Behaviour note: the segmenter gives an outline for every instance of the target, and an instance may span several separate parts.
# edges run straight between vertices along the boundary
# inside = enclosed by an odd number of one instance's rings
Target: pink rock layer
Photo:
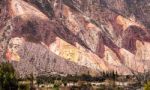
[[[23,62],[23,60],[34,59],[32,64],[36,67],[39,68],[36,63],[44,62],[50,60],[44,60],[47,58],[43,58],[43,62],[37,60],[41,58],[38,54],[44,57],[45,56],[38,53],[44,52],[40,50],[46,50],[56,55],[55,58],[57,58],[71,62],[81,66],[89,68],[91,73],[94,74],[103,71],[116,71],[120,74],[127,75],[133,72],[144,72],[145,70],[149,70],[150,54],[150,33],[148,28],[143,24],[135,18],[131,16],[126,17],[120,14],[119,10],[126,10],[128,4],[119,0],[119,2],[114,2],[117,7],[116,11],[109,8],[100,8],[97,4],[98,0],[96,2],[87,0],[87,2],[83,0],[74,0],[74,2],[68,1],[67,0],[62,3],[55,0],[50,2],[49,0],[41,1],[35,0],[35,2],[31,0],[6,0],[5,6],[1,11],[1,19],[7,19],[0,23],[1,34],[3,30],[7,23],[4,24],[3,22],[9,21],[13,30],[11,36],[8,46],[6,54],[6,58],[9,60]],[[29,50],[32,48],[39,49],[35,47],[40,45],[41,49],[34,53],[31,54],[32,50]],[[64,64],[60,63],[60,67],[67,68]],[[106,0],[108,5],[110,4],[113,8],[113,4]],[[83,3],[91,5],[88,7],[83,5],[85,4]],[[51,7],[52,11],[47,12]],[[40,64],[42,65],[46,67],[46,64]],[[27,43],[32,43],[28,46]],[[46,57],[51,58],[51,55]],[[19,64],[16,65],[21,68]],[[30,54],[25,57],[29,52]],[[61,72],[65,72],[62,69]],[[7,15],[8,17],[4,16]],[[48,68],[51,69],[52,67]]]

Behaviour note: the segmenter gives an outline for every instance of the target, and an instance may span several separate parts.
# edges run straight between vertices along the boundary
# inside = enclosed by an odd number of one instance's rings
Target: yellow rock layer
[[[60,48],[60,56],[66,59],[76,62],[78,62],[79,56],[79,50],[77,48],[70,44],[66,42],[61,39],[60,40],[61,45]]]
[[[20,61],[20,55],[19,57],[18,53],[14,52],[12,52],[11,56],[11,60],[16,61]]]
[[[119,15],[118,15],[116,19],[117,23],[123,27],[123,30],[125,30],[129,27],[133,25],[138,26],[142,28],[144,28],[144,26],[135,21],[133,18],[127,19]]]
[[[51,51],[59,56],[68,60],[76,63],[80,65],[86,66],[91,68],[96,69],[108,70],[109,67],[107,66],[105,61],[104,60],[100,58],[96,55],[89,51],[84,49],[84,48],[77,43],[76,44],[75,46],[68,43],[62,39],[61,39],[57,37],[55,42],[50,45],[49,48]]]

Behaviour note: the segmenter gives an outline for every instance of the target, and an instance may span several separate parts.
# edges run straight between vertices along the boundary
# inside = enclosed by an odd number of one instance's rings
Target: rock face
[[[36,76],[43,73],[48,74],[54,72],[68,74],[78,74],[89,73],[95,75],[102,71],[116,71],[120,74],[126,75],[127,74],[132,74],[132,72],[144,72],[145,70],[149,70],[150,56],[150,32],[148,24],[150,20],[149,19],[149,5],[147,0],[143,0],[142,2],[138,0],[73,0],[1,0],[0,3],[0,41],[1,59],[5,58],[13,63],[15,67],[22,76],[27,74],[34,73]]]

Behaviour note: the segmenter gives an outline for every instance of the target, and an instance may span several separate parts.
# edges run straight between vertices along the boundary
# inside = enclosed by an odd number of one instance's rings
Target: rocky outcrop
[[[6,55],[7,60],[15,61],[19,62],[13,62],[17,69],[21,74],[28,71],[28,73],[35,72],[35,74],[54,72],[74,74],[77,73],[81,74],[83,69],[86,73],[90,71],[92,75],[101,71],[116,71],[120,74],[132,74],[132,72],[144,72],[145,70],[149,70],[150,55],[149,51],[150,41],[150,35],[149,28],[147,24],[148,21],[147,16],[140,18],[144,15],[139,11],[135,13],[133,9],[138,10],[139,7],[144,7],[140,9],[144,11],[147,7],[143,6],[143,4],[146,0],[140,3],[140,1],[136,0],[128,1],[130,0],[65,0],[5,0],[1,0],[3,6],[4,5],[1,9],[1,18],[0,26],[2,38],[3,42],[4,41],[8,43],[0,42],[7,47],[2,47],[2,52],[1,56]],[[10,32],[6,37],[5,35],[6,31],[10,31]],[[29,68],[26,68],[25,63],[29,64]],[[33,70],[29,70],[27,69],[33,67]],[[6,28],[9,24],[10,29]]]

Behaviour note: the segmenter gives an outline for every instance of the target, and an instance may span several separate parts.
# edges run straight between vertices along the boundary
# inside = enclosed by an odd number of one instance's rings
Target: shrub
[[[3,90],[17,90],[18,86],[18,81],[16,77],[15,71],[13,67],[10,63],[1,63],[0,66],[0,89]]]
[[[144,90],[150,90],[150,81],[148,81],[144,86]]]
[[[18,90],[30,90],[30,85],[28,84],[19,84]]]
[[[103,72],[102,75],[105,79],[109,79],[116,80],[117,77],[119,76],[117,72],[112,71],[110,72]]]
[[[57,80],[55,80],[53,89],[55,90],[59,90],[60,85],[61,87],[62,82]]]

